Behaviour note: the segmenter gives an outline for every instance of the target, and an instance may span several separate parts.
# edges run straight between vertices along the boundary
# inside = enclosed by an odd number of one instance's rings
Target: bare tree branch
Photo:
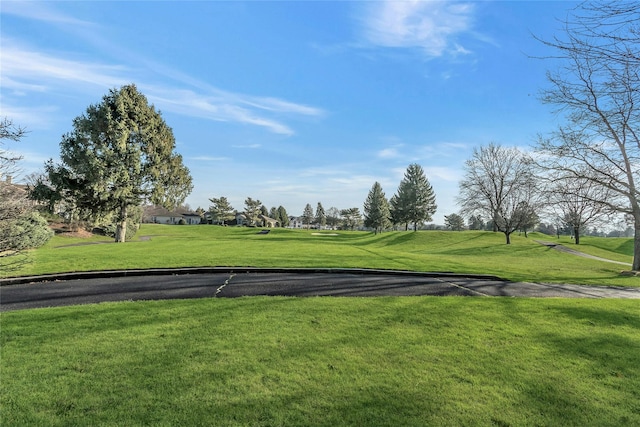
[[[538,163],[547,171],[568,182],[588,182],[593,188],[589,196],[582,194],[582,199],[600,203],[603,209],[633,216],[635,229],[633,270],[640,270],[640,108],[640,2],[602,0],[581,3],[564,22],[564,37],[542,42],[558,52],[554,58],[563,60],[563,66],[556,72],[547,74],[551,86],[542,92],[541,101],[555,106],[557,111],[566,114],[567,124],[547,138],[540,138],[536,147],[541,159]]]

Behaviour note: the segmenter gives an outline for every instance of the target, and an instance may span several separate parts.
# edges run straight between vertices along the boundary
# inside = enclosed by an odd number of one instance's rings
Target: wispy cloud
[[[131,52],[121,46],[116,46],[100,35],[103,29],[97,24],[79,20],[59,12],[51,7],[39,8],[28,4],[17,5],[10,1],[11,7],[5,8],[4,3],[2,13],[44,22],[52,25],[62,31],[72,28],[78,39],[84,41],[92,50],[96,48],[105,53],[112,52],[116,58],[126,58],[126,64],[100,62],[89,59],[88,55],[64,51],[47,52],[21,45],[21,41],[3,37],[0,82],[4,93],[13,97],[22,96],[35,92],[63,91],[67,94],[77,93],[88,85],[96,86],[104,90],[134,82],[159,109],[182,115],[223,122],[238,123],[258,127],[277,134],[289,136],[296,133],[287,122],[294,117],[321,117],[325,112],[319,108],[269,96],[259,96],[243,94],[222,90],[148,58],[138,52]],[[6,96],[2,103],[9,107],[13,100]],[[101,56],[103,62],[108,55]]]
[[[86,21],[80,20],[57,11],[46,3],[41,2],[21,1],[10,1],[2,3],[2,14],[7,15],[13,15],[28,19],[55,24],[79,26],[94,27],[96,24]]]
[[[399,148],[400,147],[390,147],[381,150],[377,152],[377,157],[384,159],[389,159],[396,158],[400,157]]]
[[[45,91],[50,85],[88,83],[108,87],[125,84],[127,80],[120,76],[128,69],[120,65],[110,65],[79,59],[65,59],[63,54],[56,56],[30,49],[19,47],[14,41],[2,38],[2,58],[0,82],[5,89]]]
[[[253,143],[253,144],[239,144],[232,145],[232,148],[243,149],[256,149],[261,147],[262,145],[257,143]]]
[[[9,105],[4,100],[0,100],[0,117],[4,118],[5,117],[9,118],[18,124],[28,124],[29,130],[32,130],[38,128],[48,128],[53,122],[53,116],[59,109],[55,106],[48,106],[32,107],[28,108]]]
[[[462,170],[446,167],[433,166],[429,166],[424,168],[425,173],[430,180],[440,180],[450,182],[458,182],[462,179],[463,174]]]
[[[363,16],[361,18],[365,40],[372,45],[393,48],[418,48],[428,57],[439,57],[447,54],[455,56],[470,53],[459,41],[459,36],[472,30],[474,5],[467,2],[417,0],[407,1],[398,1],[388,0],[376,2],[366,3]]]
[[[223,157],[203,156],[195,156],[187,158],[190,160],[197,161],[213,162],[226,161],[230,159],[227,157]]]
[[[285,135],[291,135],[295,132],[287,125],[277,119],[262,115],[254,109],[247,107],[248,103],[243,102],[243,96],[232,94],[228,98],[224,92],[217,91],[213,93],[202,93],[187,89],[181,89],[170,87],[149,86],[141,85],[141,89],[146,93],[150,101],[157,105],[163,110],[183,115],[224,122],[235,122],[263,127],[274,133]]]

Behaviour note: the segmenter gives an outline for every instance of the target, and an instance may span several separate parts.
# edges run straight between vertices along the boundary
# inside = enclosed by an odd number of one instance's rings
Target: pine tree
[[[310,204],[307,204],[304,209],[302,217],[303,223],[307,225],[307,228],[310,228],[311,224],[312,223],[314,219],[314,215],[313,210]]]
[[[253,226],[257,225],[258,218],[261,213],[261,200],[254,200],[249,196],[245,201],[245,206],[244,215],[247,221],[248,225]]]
[[[219,221],[222,225],[226,225],[226,221],[232,220],[234,217],[234,209],[228,201],[225,196],[218,198],[213,198],[209,199],[212,204],[209,209],[209,210],[215,221]]]
[[[352,207],[354,208],[344,209],[339,211],[339,213],[342,218],[343,224],[343,228],[349,230],[354,230],[357,226],[361,224],[362,217],[358,207]]]
[[[279,222],[281,227],[286,227],[288,226],[290,222],[288,214],[285,208],[281,205],[280,205],[277,210],[277,214],[276,218]]]
[[[321,203],[319,202],[318,201],[315,217],[315,223],[319,225],[320,227],[324,227],[326,225],[327,219],[325,211]]]
[[[376,234],[382,231],[390,225],[390,217],[389,202],[388,202],[380,184],[375,182],[364,204],[364,226],[373,228]]]
[[[417,164],[411,164],[407,169],[396,194],[392,198],[392,202],[391,206],[393,219],[399,223],[405,223],[408,230],[408,223],[413,223],[415,232],[419,223],[430,221],[437,208],[434,191],[425,175],[423,168]]]
[[[161,115],[132,84],[110,91],[99,104],[88,106],[86,113],[73,120],[73,131],[64,135],[60,144],[61,154],[61,163],[55,166],[51,161],[47,169],[50,181],[57,184],[55,190],[73,198],[72,202],[80,209],[99,215],[115,214],[117,221],[116,242],[124,242],[131,208],[146,202],[172,209],[180,205],[192,190],[192,179],[179,154],[175,153],[175,140],[171,128],[166,124]]]
[[[449,215],[444,217],[445,219],[445,226],[450,229],[454,231],[460,231],[464,229],[464,218],[456,213],[453,213]]]

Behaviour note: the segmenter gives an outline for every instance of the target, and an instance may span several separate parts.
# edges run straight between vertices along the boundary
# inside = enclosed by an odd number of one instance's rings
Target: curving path
[[[602,298],[640,298],[640,288],[628,288],[513,282],[508,282],[492,276],[465,276],[453,274],[435,274],[408,272],[395,272],[372,270],[314,270],[248,269],[212,269],[145,270],[110,272],[94,272],[32,278],[6,279],[0,281],[0,311],[130,300],[151,300],[197,298],[226,298],[246,296],[294,296],[298,297],[321,296],[363,297],[380,296],[448,296]]]
[[[548,247],[555,250],[566,253],[582,257],[596,260],[606,262],[629,266],[629,267],[633,264],[619,261],[611,260],[604,258],[599,257],[584,253],[555,242],[535,240],[535,242]]]

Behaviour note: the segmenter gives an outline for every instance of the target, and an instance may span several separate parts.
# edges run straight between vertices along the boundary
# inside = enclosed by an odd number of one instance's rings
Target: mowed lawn
[[[630,264],[628,266],[593,260],[559,252],[538,244],[534,240],[557,240],[553,237],[534,233],[527,238],[517,233],[513,235],[511,245],[505,245],[503,235],[499,233],[466,231],[462,232],[430,231],[373,233],[340,231],[334,232],[319,232],[312,230],[273,229],[269,234],[257,234],[260,229],[213,226],[173,226],[144,224],[133,241],[123,244],[113,244],[109,238],[99,237],[85,239],[56,236],[44,247],[32,252],[32,264],[9,275],[31,275],[61,272],[164,267],[215,266],[361,268],[487,274],[514,281],[557,282],[600,285],[640,286],[640,280],[635,277],[620,277],[620,271],[629,269],[632,258],[632,239],[583,237],[581,245],[573,245],[568,238],[560,239],[568,246],[600,257]]]
[[[2,313],[0,405],[2,425],[21,426],[139,426],[430,426],[640,426],[640,309],[634,300],[538,299],[451,297],[317,298],[247,297],[235,299],[216,299],[127,302]]]
[[[217,299],[123,302],[0,313],[0,425],[23,426],[140,426],[212,425],[219,426],[613,426],[640,425],[640,306],[636,300],[546,299],[450,297],[316,298],[249,297],[234,299]],[[477,232],[395,232],[391,233],[327,232],[317,236],[313,231],[276,229],[263,236],[255,229],[206,226],[143,226],[138,235],[150,238],[117,245],[98,237],[83,239],[56,236],[47,246],[33,252],[33,262],[16,275],[104,269],[193,266],[316,267],[350,267],[493,274],[513,280],[550,281],[637,286],[638,278],[620,278],[621,266],[560,253],[535,243],[533,239],[550,240],[549,236],[514,236],[513,245],[505,245],[500,234]],[[579,249],[605,258],[631,262],[629,239],[586,239]]]

